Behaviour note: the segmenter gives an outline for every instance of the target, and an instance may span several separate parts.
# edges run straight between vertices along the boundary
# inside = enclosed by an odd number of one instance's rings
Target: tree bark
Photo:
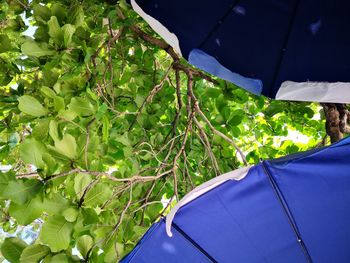
[[[332,143],[336,142],[340,140],[344,137],[345,134],[349,134],[350,132],[349,119],[350,121],[350,114],[345,104],[327,103],[321,103],[322,107],[323,107],[326,119],[326,131],[329,136],[330,136],[331,142]]]

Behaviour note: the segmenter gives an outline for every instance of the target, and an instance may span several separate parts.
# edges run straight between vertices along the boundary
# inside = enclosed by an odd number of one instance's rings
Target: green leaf
[[[266,116],[271,117],[278,113],[283,112],[284,110],[284,105],[281,103],[277,101],[274,101],[266,108],[265,113]]]
[[[33,164],[37,167],[39,168],[43,168],[45,164],[42,159],[43,155],[46,151],[45,146],[40,142],[34,139],[26,139],[20,146],[20,156],[23,161],[27,164]]]
[[[20,257],[20,263],[37,263],[47,255],[50,253],[50,249],[46,246],[38,244],[32,244],[34,245],[27,246],[23,251]]]
[[[70,110],[61,110],[58,115],[58,117],[66,119],[68,121],[70,121],[74,120],[77,116],[77,115],[74,111]]]
[[[0,197],[2,192],[3,193],[4,190],[7,186],[11,179],[9,173],[4,173],[0,171]]]
[[[68,248],[71,238],[72,224],[66,221],[64,217],[59,215],[55,215],[47,218],[46,222],[43,225],[40,235],[40,240],[45,244],[49,246],[52,252],[58,252]]]
[[[63,32],[60,26],[56,17],[54,16],[53,15],[47,23],[49,31],[48,32],[48,33],[52,39],[53,39],[56,44],[61,45],[63,42]]]
[[[0,53],[3,53],[9,51],[11,48],[11,41],[7,35],[2,35],[1,33],[0,38]]]
[[[69,24],[65,24],[62,28],[63,33],[64,37],[64,43],[65,47],[67,47],[71,44],[72,38],[73,35],[75,31],[75,27],[73,25]]]
[[[67,6],[63,6],[60,2],[56,2],[51,6],[52,15],[56,16],[58,20],[62,25],[67,15]]]
[[[36,126],[32,127],[32,136],[31,138],[35,139],[40,142],[40,145],[44,146],[44,144],[42,143],[47,137],[49,129],[49,119],[43,118],[39,118],[41,119],[36,119],[35,125]],[[46,153],[46,147],[44,147],[44,149],[39,148],[44,151],[42,152],[45,153]],[[25,142],[27,139],[23,141]]]
[[[99,107],[95,115],[96,120],[99,120],[105,116],[108,110],[108,106],[104,103],[100,106]]]
[[[15,181],[10,181],[9,183],[4,190],[2,194],[3,197],[8,199],[18,204],[23,204],[25,203],[36,194],[42,185],[40,181],[34,180],[28,180],[24,182],[19,180]]]
[[[107,116],[103,116],[103,120],[102,133],[102,137],[104,142],[106,143],[108,142],[109,134],[109,127],[110,123],[108,118]]]
[[[68,107],[68,108],[74,112],[78,115],[83,116],[89,116],[95,113],[95,109],[93,105],[87,100],[89,99],[73,97],[71,101]]]
[[[217,98],[221,93],[222,95],[222,90],[217,88],[207,88],[205,92],[206,94],[206,96],[213,98]]]
[[[1,252],[2,254],[9,262],[14,263],[20,262],[19,260],[23,250],[27,247],[27,244],[25,242],[18,238],[12,237],[8,238],[6,238],[1,247]]]
[[[123,135],[119,135],[119,136],[115,138],[115,140],[121,143],[126,146],[130,146],[131,144],[130,139],[128,137],[128,133],[124,133]]]
[[[23,205],[12,202],[11,202],[9,210],[9,214],[14,218],[15,218],[18,224],[23,225],[27,225],[34,221],[36,219],[40,217],[43,211],[43,203],[40,196],[39,195],[34,198],[29,200],[24,204]]]
[[[65,109],[65,103],[63,98],[59,96],[55,96],[54,99],[54,106],[56,111],[59,112],[60,112],[60,111]]]
[[[64,134],[62,140],[59,140],[55,141],[55,147],[49,147],[51,148],[57,152],[69,158],[70,159],[75,159],[77,156],[77,146],[75,138],[72,135],[68,134]]]
[[[63,211],[69,207],[69,203],[67,199],[64,198],[61,194],[57,193],[55,193],[50,197],[46,197],[44,200],[42,209],[46,212],[51,215],[57,214],[61,214]]]
[[[100,184],[95,185],[92,189],[89,190],[85,197],[84,202],[85,206],[90,207],[95,207],[103,203],[108,199],[110,198],[112,194],[112,190],[108,187],[108,185],[100,183]]]
[[[80,199],[83,194],[83,193],[85,189],[90,183],[92,180],[90,175],[84,174],[77,174],[74,179],[74,188],[75,192],[77,195],[79,199]]]
[[[69,261],[68,262],[68,258],[64,253],[60,253],[60,254],[55,255],[47,262],[54,263],[68,263]]]
[[[236,114],[235,115],[234,114],[229,122],[229,124],[233,126],[237,126],[237,125],[241,124],[241,123],[243,119],[244,115],[240,115]]]
[[[81,6],[77,6],[73,11],[72,14],[71,19],[76,27],[79,27],[83,25],[84,21],[84,12],[82,7]]]
[[[78,210],[72,207],[67,208],[69,209],[64,210],[62,214],[68,222],[72,222],[76,221],[78,214]]]
[[[56,95],[55,91],[46,86],[43,86],[40,90],[43,94],[49,98],[53,99]]]
[[[55,52],[56,51],[50,50],[46,47],[42,46],[39,46],[36,42],[30,41],[26,41],[28,42],[23,43],[21,47],[21,49],[24,55],[37,57],[48,56],[53,55]]]
[[[40,117],[46,115],[47,115],[48,111],[47,109],[43,107],[37,99],[33,97],[28,95],[25,95],[17,99],[19,102],[18,107],[21,111],[29,115],[36,117]]]
[[[59,141],[58,126],[57,122],[53,120],[51,120],[49,126],[49,134],[54,141]]]
[[[33,8],[34,16],[36,17],[40,17],[43,21],[47,21],[50,17],[51,16],[51,12],[49,8],[46,6],[41,5],[39,4],[35,4]]]
[[[82,235],[84,236],[80,236],[77,240],[77,247],[79,251],[84,258],[86,258],[88,251],[92,248],[93,244],[93,240],[91,236],[87,235]]]

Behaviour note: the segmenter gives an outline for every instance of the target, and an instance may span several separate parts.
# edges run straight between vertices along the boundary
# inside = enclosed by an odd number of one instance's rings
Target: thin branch
[[[174,193],[177,199],[178,200],[179,200],[178,196],[177,185],[177,178],[176,171],[178,166],[177,162],[180,157],[184,151],[186,146],[187,141],[189,134],[192,129],[193,118],[195,113],[192,109],[191,104],[191,97],[188,93],[187,107],[188,117],[188,119],[184,136],[181,146],[175,157],[173,161],[173,165],[172,172],[174,179]],[[193,77],[191,73],[189,73],[188,78],[188,82],[187,87],[188,85],[188,91],[192,88],[193,84]]]
[[[211,82],[215,84],[219,83],[214,79],[208,75],[198,70],[186,65],[181,64],[179,61],[180,61],[180,57],[172,47],[164,41],[164,40],[152,37],[135,25],[130,25],[129,28],[139,37],[146,42],[150,44],[158,47],[162,49],[168,53],[171,57],[175,63],[174,64],[174,68],[176,68],[182,71],[191,72],[192,76],[197,76],[201,78]],[[117,9],[117,14],[120,19],[125,20],[126,18],[122,11],[118,6]]]
[[[199,105],[199,103],[193,91],[192,87],[189,87],[189,93],[191,97],[194,102],[194,108],[195,112],[199,114],[201,117],[207,124],[212,131],[212,132],[225,140],[233,146],[240,155],[245,165],[248,165],[246,158],[239,146],[230,138],[215,128],[208,119],[200,108]]]
[[[162,201],[153,201],[145,203],[133,211],[131,213],[133,214],[150,205],[155,204],[160,204],[158,203],[162,204]]]
[[[130,131],[136,122],[138,118],[146,104],[152,102],[154,96],[163,88],[164,84],[168,77],[171,69],[172,69],[172,66],[170,66],[163,77],[159,83],[160,84],[155,85],[143,102],[138,110],[133,122],[131,124],[129,128],[129,132]]]
[[[98,179],[94,179],[96,180],[91,181],[85,188],[83,193],[79,200],[78,205],[78,207],[81,207],[85,199],[86,194],[87,194],[92,187],[98,182]]]
[[[212,148],[208,138],[205,132],[203,127],[196,117],[194,117],[194,122],[198,128],[199,130],[200,137],[204,138],[203,139],[203,145],[204,147],[207,151],[213,164],[216,175],[217,177],[220,173],[220,169],[215,156],[212,150]]]
[[[84,152],[85,166],[87,170],[89,169],[88,162],[88,146],[90,142],[90,130],[91,126],[95,120],[95,118],[92,118],[88,123],[86,126],[86,143],[84,148]]]

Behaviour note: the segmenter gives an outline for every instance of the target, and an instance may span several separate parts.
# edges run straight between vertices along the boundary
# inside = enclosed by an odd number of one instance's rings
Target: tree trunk
[[[332,143],[336,142],[340,140],[344,137],[344,134],[349,134],[350,132],[350,128],[348,125],[350,118],[350,114],[348,110],[347,109],[345,104],[327,103],[321,103],[322,106],[324,110],[326,119],[326,131],[327,133],[330,137]]]

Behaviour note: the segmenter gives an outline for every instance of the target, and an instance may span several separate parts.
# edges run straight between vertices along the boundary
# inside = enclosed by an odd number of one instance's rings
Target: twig
[[[188,117],[188,119],[184,136],[183,141],[180,148],[173,161],[173,165],[172,172],[174,179],[174,193],[177,199],[178,200],[179,200],[178,196],[177,185],[177,174],[176,176],[177,164],[178,160],[184,151],[190,131],[191,131],[192,127],[193,118],[195,113],[191,108],[191,97],[188,93],[187,107]],[[188,78],[188,82],[187,87],[188,85],[188,91],[192,88],[193,84],[193,77],[191,73],[189,73]]]
[[[156,38],[153,37],[149,35],[145,32],[141,30],[138,26],[134,25],[130,25],[129,27],[135,34],[146,42],[150,44],[158,47],[162,49],[168,53],[171,57],[175,63],[174,63],[173,67],[178,69],[182,71],[191,72],[192,76],[197,76],[201,78],[211,82],[215,84],[218,84],[218,82],[208,75],[198,70],[182,64],[180,62],[180,57],[172,47],[163,40]],[[120,19],[125,20],[126,18],[122,11],[118,6],[117,9],[117,14]]]
[[[137,119],[141,113],[146,104],[152,102],[154,96],[161,90],[164,85],[164,84],[167,79],[171,69],[172,69],[172,66],[170,66],[163,77],[159,84],[155,85],[143,102],[138,110],[133,122],[131,124],[129,128],[129,132],[131,130],[135,123],[136,123]]]
[[[191,97],[194,102],[194,108],[195,112],[199,114],[201,117],[207,124],[212,131],[212,132],[225,140],[233,146],[240,155],[245,165],[248,165],[246,158],[242,151],[234,141],[230,138],[221,132],[216,129],[202,111],[199,106],[198,100],[194,94],[192,87],[189,87],[189,93]]]
[[[94,179],[96,180],[91,181],[85,188],[83,193],[79,200],[78,205],[78,207],[81,207],[85,199],[85,197],[88,192],[98,181],[98,179]]]
[[[213,164],[216,175],[217,177],[220,173],[220,170],[215,156],[212,150],[212,148],[208,138],[205,132],[203,127],[197,119],[198,118],[194,117],[194,122],[196,125],[198,127],[200,136],[204,139],[203,144],[204,147],[207,151]]]
[[[145,203],[133,211],[131,213],[133,214],[148,206],[154,204],[158,204],[163,202],[160,201],[153,201]]]
[[[90,142],[90,130],[91,126],[95,120],[95,118],[92,118],[88,123],[86,126],[86,143],[84,148],[84,152],[85,166],[87,170],[89,169],[88,162],[88,146]]]

